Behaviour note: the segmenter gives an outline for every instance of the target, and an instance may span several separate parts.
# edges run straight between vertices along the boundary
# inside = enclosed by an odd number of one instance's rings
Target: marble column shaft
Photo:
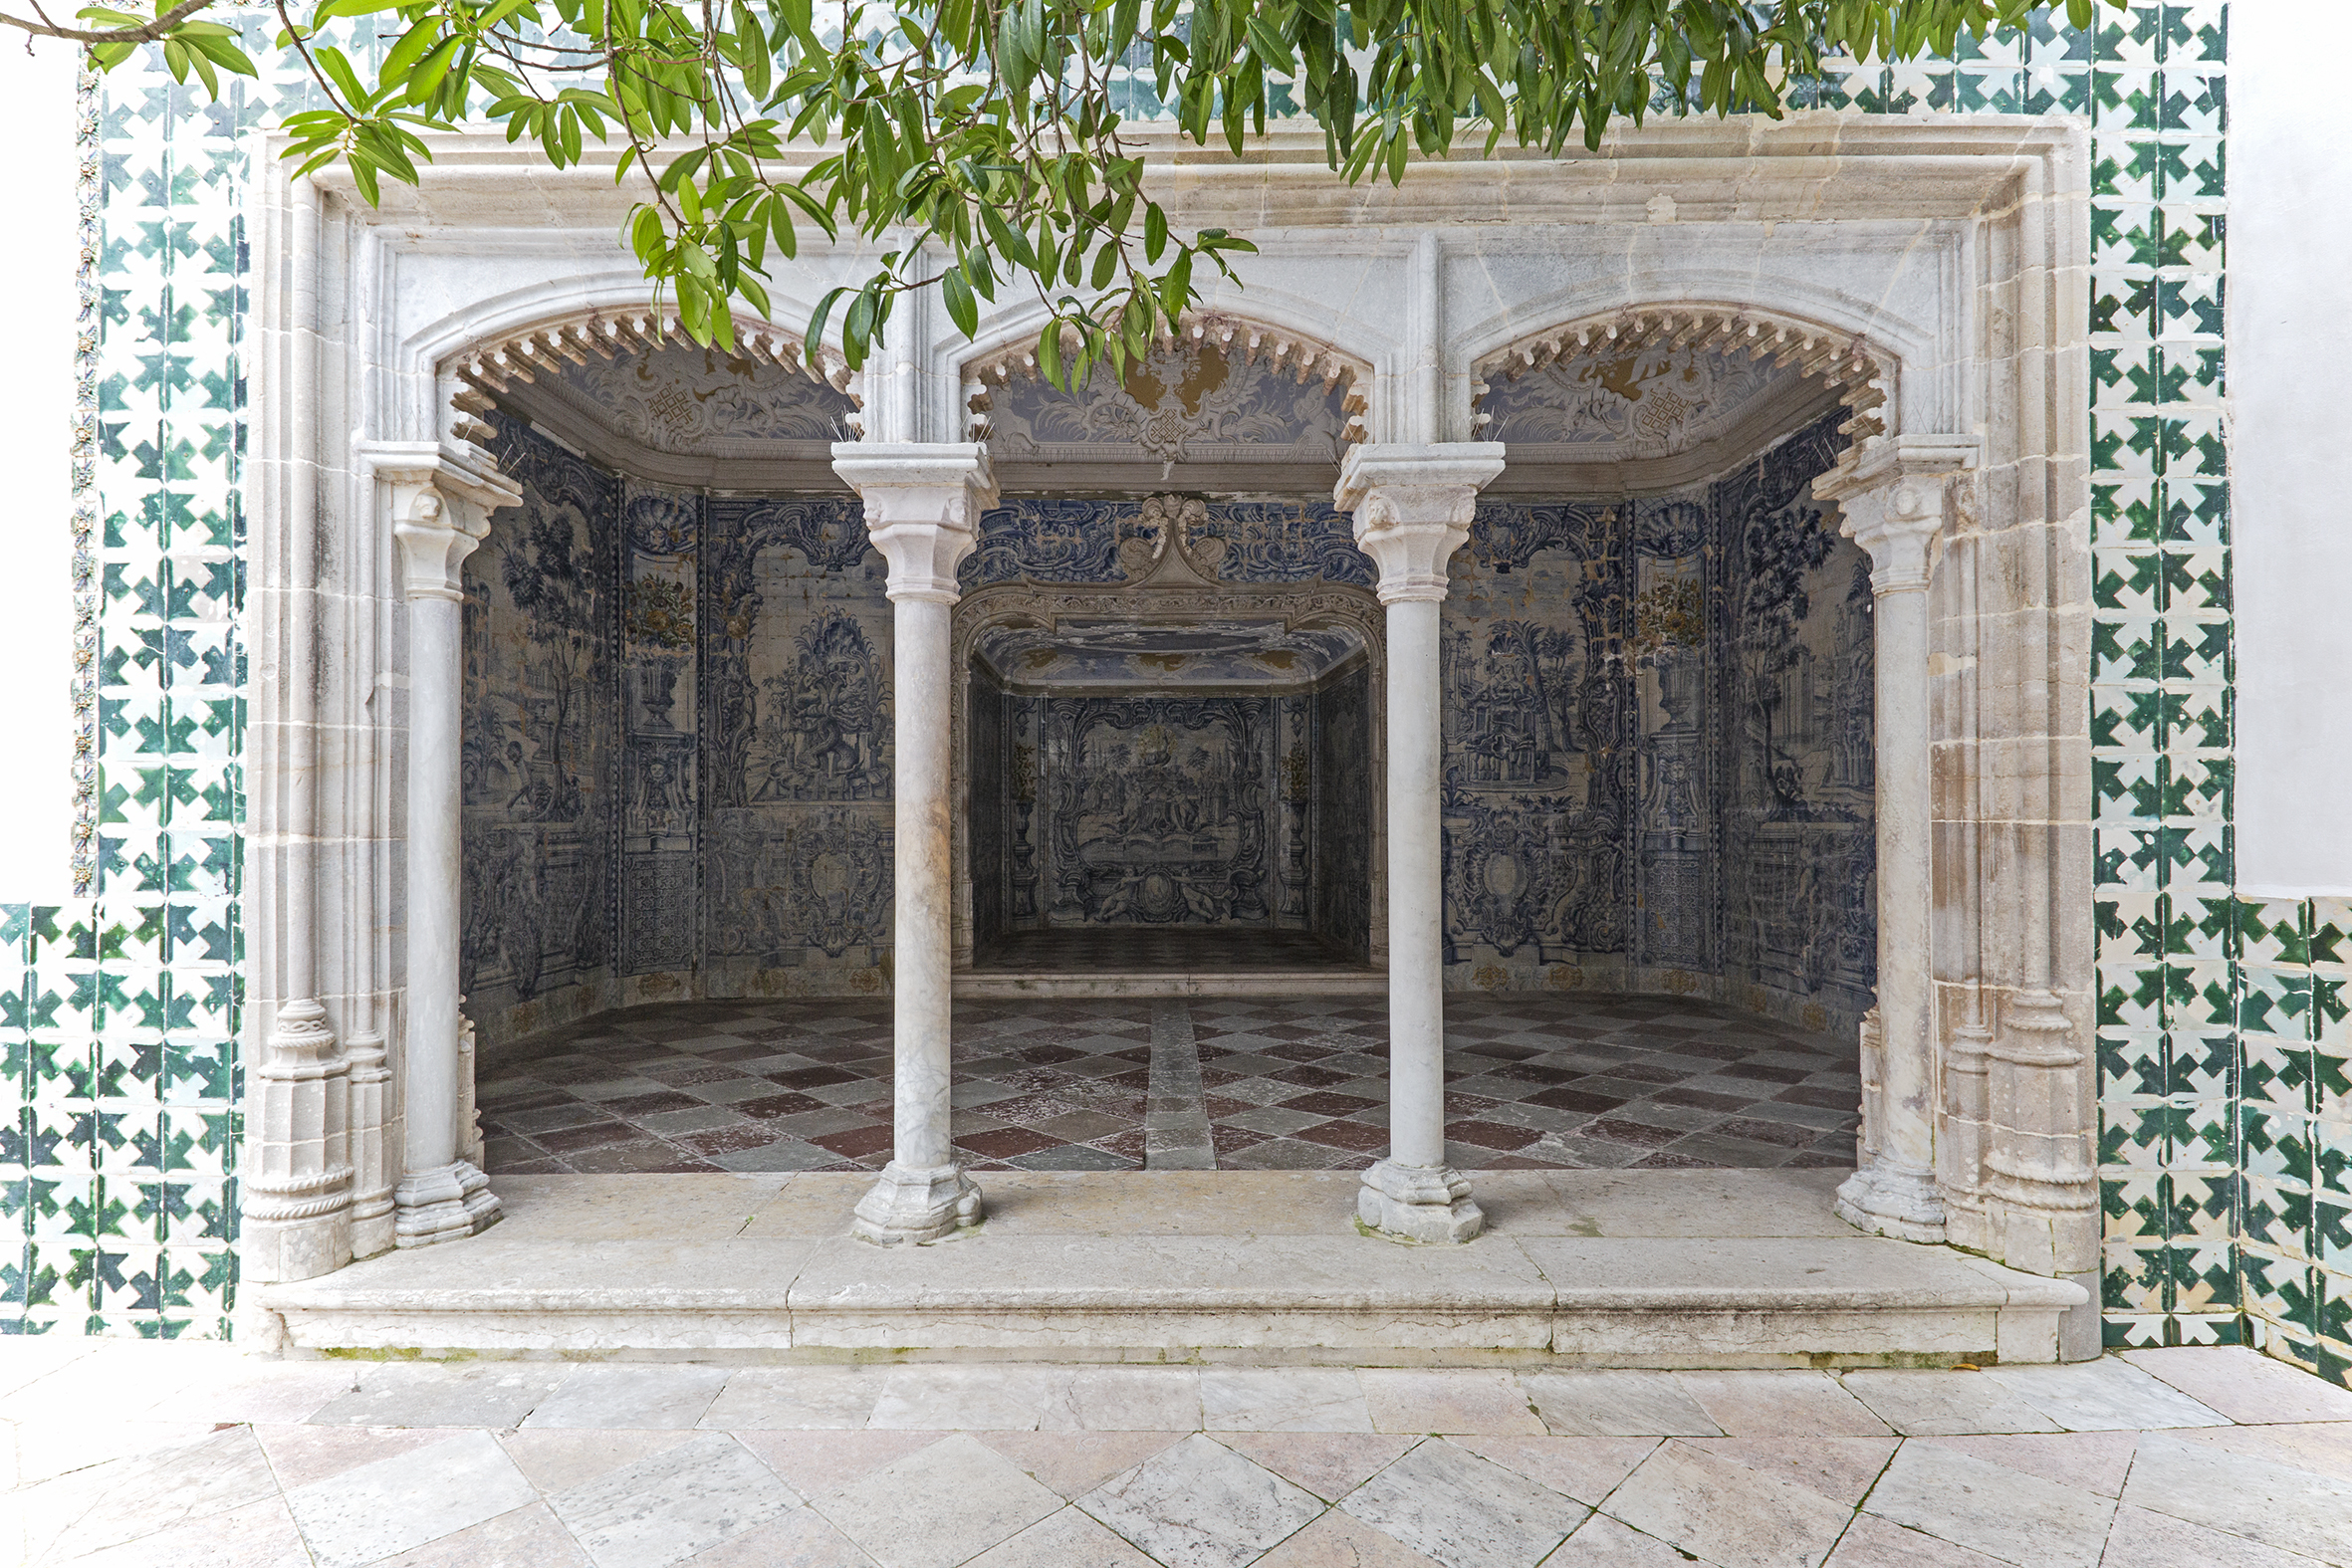
[[[1416,1241],[1465,1241],[1480,1233],[1484,1220],[1466,1181],[1445,1159],[1444,1063],[1441,624],[1449,559],[1467,538],[1480,489],[1503,471],[1500,443],[1363,444],[1351,449],[1334,493],[1337,506],[1353,515],[1356,544],[1379,565],[1378,595],[1386,606],[1386,725],[1391,1145],[1389,1155],[1365,1172],[1357,1209],[1364,1224],[1394,1237]]]
[[[1876,1124],[1865,1129],[1866,1165],[1841,1187],[1836,1209],[1849,1222],[1874,1232],[1923,1241],[1944,1239],[1945,1212],[1936,1178],[1937,1026],[1931,938],[1933,797],[1930,729],[1928,590],[1945,512],[1945,476],[1910,474],[1898,465],[1868,484],[1816,487],[1841,506],[1843,531],[1869,554],[1873,567],[1875,656],[1878,1090],[1867,1102]]]
[[[953,681],[949,637],[959,564],[976,548],[979,519],[997,497],[984,446],[962,443],[838,443],[833,448],[834,469],[861,496],[869,538],[888,562],[886,591],[893,604],[894,807],[894,1141],[892,1161],[856,1209],[853,1233],[881,1245],[933,1241],[980,1223],[982,1196],[955,1159],[950,1128],[952,908],[951,739]]]
[[[410,1247],[471,1235],[500,1217],[485,1174],[463,1155],[471,1130],[459,1127],[460,1109],[471,1100],[459,988],[462,879],[462,562],[488,534],[490,511],[520,501],[520,489],[478,460],[430,446],[369,450],[377,476],[392,484],[396,541],[409,614],[409,681],[406,863],[406,955],[403,1095],[404,1171],[393,1193],[395,1244]]]

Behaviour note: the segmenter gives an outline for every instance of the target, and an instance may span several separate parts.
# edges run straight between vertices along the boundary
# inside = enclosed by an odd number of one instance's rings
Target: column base
[[[489,1189],[486,1173],[462,1159],[434,1170],[404,1176],[393,1191],[393,1240],[398,1248],[423,1246],[476,1234],[503,1217],[500,1202]]]
[[[1931,1172],[1910,1170],[1883,1161],[1860,1170],[1840,1186],[1833,1212],[1841,1219],[1865,1232],[1919,1242],[1942,1243],[1947,1239],[1946,1213]]]
[[[1451,1167],[1408,1167],[1384,1159],[1364,1171],[1358,1194],[1358,1218],[1363,1225],[1390,1237],[1420,1243],[1456,1243],[1469,1241],[1483,1232],[1484,1214],[1471,1197],[1468,1181]]]
[[[982,1193],[957,1164],[930,1168],[906,1168],[892,1161],[855,1209],[851,1234],[879,1245],[919,1244],[936,1241],[978,1225],[983,1217]]]

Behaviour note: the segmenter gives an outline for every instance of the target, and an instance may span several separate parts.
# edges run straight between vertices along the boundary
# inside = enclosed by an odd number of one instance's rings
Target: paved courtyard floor
[[[1382,998],[960,1001],[955,1009],[954,1139],[973,1170],[1361,1169],[1386,1152],[1388,1015]],[[1501,995],[1448,999],[1448,1158],[1461,1169],[1851,1167],[1859,1091],[1854,1045],[1707,1002],[1659,997]],[[686,1003],[610,1013],[484,1053],[480,1104],[492,1174],[880,1169],[890,1156],[890,1007],[886,1002]],[[1186,1137],[1147,1140],[1147,1105],[1158,1122],[1190,1122]]]
[[[217,1346],[37,1339],[0,1341],[1,1561],[115,1568],[289,1568],[303,1564],[544,1568],[2291,1568],[2352,1563],[2352,1395],[2242,1349],[2150,1350],[2076,1366],[1919,1372],[1640,1372],[1048,1366],[741,1367],[677,1364],[266,1362]]]

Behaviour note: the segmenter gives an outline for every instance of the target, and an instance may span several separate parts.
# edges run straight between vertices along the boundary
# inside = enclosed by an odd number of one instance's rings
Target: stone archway
[[[1260,234],[1249,299],[1359,350],[1369,443],[1350,447],[1347,508],[1406,588],[1428,586],[1497,457],[1475,441],[1474,367],[1564,323],[1647,309],[1684,331],[1718,308],[1775,323],[1829,322],[1887,350],[1884,425],[1819,492],[1886,550],[1887,588],[1917,602],[1926,781],[1923,974],[1930,1032],[1892,1042],[1872,1124],[1928,1129],[1930,1178],[1915,1139],[1895,1138],[1897,1189],[1943,1202],[1947,1234],[2021,1266],[2073,1277],[2095,1268],[2097,1224],[2088,1167],[2090,1007],[2087,717],[2086,327],[2076,282],[2088,251],[2082,132],[2055,120],[1820,116],[1774,125],[1681,123],[1619,134],[1599,152],[1542,165],[1456,159],[1335,201],[1308,142],[1269,138],[1296,160],[1185,162],[1179,216]],[[408,851],[401,787],[414,759],[404,707],[418,702],[394,525],[424,526],[423,493],[462,519],[466,487],[488,483],[460,430],[451,357],[474,344],[637,296],[643,282],[608,242],[620,199],[597,167],[551,176],[552,228],[524,234],[500,223],[512,166],[486,148],[369,207],[337,185],[272,173],[259,187],[252,539],[251,1141],[247,1255],[256,1281],[330,1271],[353,1252],[357,1131],[398,1125],[416,1002],[397,883]],[[957,548],[995,488],[967,433],[969,348],[911,307],[889,359],[859,380],[884,441],[839,454],[900,583],[914,594],[951,595]],[[779,298],[807,299],[855,274],[854,254],[806,251]],[[999,346],[1033,332],[1011,306],[981,329]],[[921,633],[947,666],[947,607],[929,602]],[[941,885],[938,955],[945,984],[949,890]],[[391,1240],[376,1216],[361,1250]]]

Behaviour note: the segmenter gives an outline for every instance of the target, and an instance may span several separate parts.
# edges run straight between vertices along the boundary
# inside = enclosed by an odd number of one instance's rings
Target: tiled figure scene
[[[2079,1365],[1924,1371],[1579,1371],[978,1365],[805,1366],[252,1363],[219,1346],[43,1341],[0,1347],[0,1415],[19,1431],[0,1552],[29,1565],[182,1564],[764,1568],[1536,1568],[1754,1567],[2299,1568],[2352,1563],[2352,1395],[2235,1347],[2142,1350]]]
[[[958,1005],[953,1138],[973,1170],[1129,1171],[1164,1167],[1147,1149],[1147,1118],[1192,1117],[1216,1169],[1356,1170],[1384,1154],[1388,1140],[1386,1005],[1379,998],[972,1002]],[[1710,1003],[1639,997],[1513,995],[1457,1000],[1449,1023],[1447,1159],[1459,1169],[1851,1167],[1858,1092],[1855,1060],[1804,1031]],[[480,1107],[491,1174],[878,1170],[891,1158],[891,1012],[886,1003],[691,1003],[606,1014],[485,1056]]]

